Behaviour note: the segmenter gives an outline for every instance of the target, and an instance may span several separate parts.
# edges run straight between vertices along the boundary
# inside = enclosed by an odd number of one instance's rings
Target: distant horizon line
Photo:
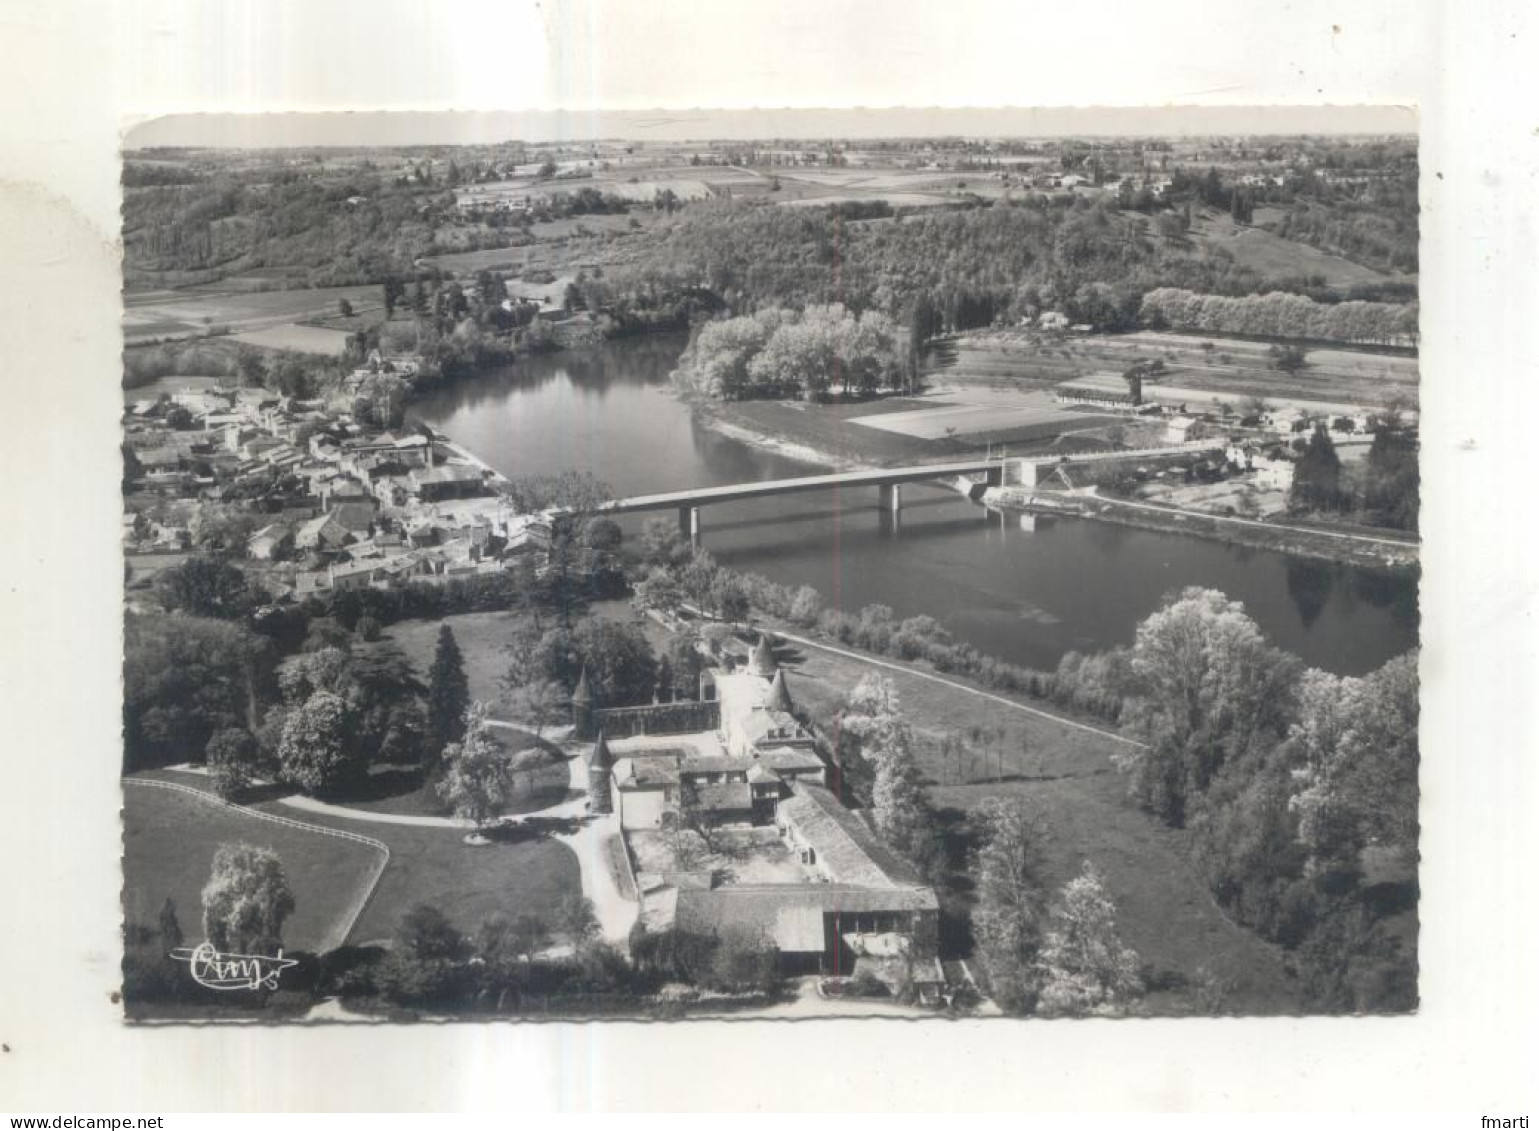
[[[137,122],[124,132],[123,149],[222,149],[399,148],[516,144],[596,144],[602,142],[700,143],[798,141],[1032,140],[1287,137],[1418,137],[1418,109],[1401,103],[1367,105],[1100,107],[995,108],[879,108],[581,111],[340,110],[164,114]]]

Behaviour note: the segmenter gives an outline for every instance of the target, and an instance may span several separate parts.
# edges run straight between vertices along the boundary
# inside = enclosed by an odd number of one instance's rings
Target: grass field
[[[288,323],[232,335],[233,340],[264,348],[279,349],[337,357],[341,356],[346,350],[349,334],[340,330]]]
[[[534,248],[530,246],[448,253],[424,258],[423,262],[439,269],[461,275],[472,275],[480,270],[507,271],[522,270]]]
[[[505,649],[513,627],[521,620],[521,614],[514,612],[485,612],[454,615],[438,620],[406,620],[389,626],[382,635],[383,641],[392,642],[400,648],[420,677],[425,680],[432,664],[441,625],[447,624],[452,630],[463,656],[472,699],[499,705],[507,693],[501,682],[509,664]],[[359,651],[367,650],[370,645],[359,645]]]
[[[983,385],[1022,391],[1045,390],[1053,385],[1093,373],[1120,373],[1136,361],[1163,359],[1167,370],[1146,387],[1177,387],[1215,398],[1236,399],[1251,396],[1339,404],[1381,406],[1397,398],[1415,405],[1420,381],[1417,357],[1350,349],[1306,348],[1306,367],[1292,374],[1273,369],[1266,342],[1152,332],[1046,339],[1027,330],[976,330],[936,344],[930,351],[925,377],[933,386]]]
[[[815,195],[783,197],[777,201],[786,207],[808,207],[829,206],[837,204],[881,200],[895,208],[932,208],[954,203],[954,199],[941,195],[880,189],[864,190],[852,189],[847,191],[823,193]]]
[[[441,624],[450,626],[463,656],[472,699],[493,703],[493,717],[500,715],[507,693],[502,683],[509,664],[506,647],[514,628],[525,615],[515,611],[456,614],[437,620],[405,620],[392,625],[382,633],[382,642],[390,642],[400,648],[420,677],[425,679],[433,661]],[[655,647],[661,647],[668,639],[667,632],[634,610],[627,600],[596,602],[589,608],[590,615],[634,622],[641,626]],[[547,614],[542,623],[548,628],[555,624]],[[367,651],[371,645],[361,644],[356,646],[359,651]]]
[[[379,852],[366,845],[278,824],[232,810],[214,802],[155,787],[125,783],[123,806],[124,919],[153,925],[167,897],[174,900],[185,936],[195,941],[201,939],[201,891],[208,879],[214,851],[223,843],[247,843],[272,849],[280,858],[297,907],[284,928],[284,944],[291,949],[315,950],[325,945],[360,898],[378,866]]]
[[[309,813],[305,820],[372,836],[390,845],[391,861],[349,940],[354,946],[390,939],[401,917],[416,904],[427,903],[440,909],[461,931],[472,932],[493,912],[514,916],[528,912],[550,919],[564,897],[581,891],[580,872],[575,855],[561,843],[549,839],[467,846],[462,830],[370,823]],[[270,801],[262,806],[282,814],[282,806]]]
[[[1284,970],[1279,951],[1229,920],[1213,901],[1204,882],[1189,863],[1187,834],[1158,824],[1126,800],[1126,781],[1110,760],[1125,745],[914,676],[883,670],[897,685],[904,715],[916,729],[917,750],[929,797],[941,813],[956,853],[966,848],[965,817],[991,797],[1025,797],[1037,802],[1048,823],[1047,877],[1055,887],[1073,877],[1088,858],[1104,873],[1124,940],[1152,967],[1177,983],[1195,984],[1206,972],[1229,987],[1225,1008],[1238,1012],[1288,1013],[1297,1007],[1300,995]],[[820,721],[830,719],[846,694],[872,667],[863,661],[787,644],[781,650],[793,699]],[[1192,1008],[1189,988],[1151,995],[1149,1005],[1156,1012],[1186,1012]],[[971,904],[970,884],[958,875],[942,894],[944,903],[955,910]],[[961,734],[969,748],[961,757],[943,756],[941,738],[948,734]],[[975,726],[983,733],[975,742],[969,735]]]
[[[134,293],[126,296],[123,324],[127,344],[166,338],[192,336],[213,328],[225,328],[238,334],[281,326],[311,318],[322,318],[337,315],[340,300],[347,299],[358,312],[382,308],[382,290],[378,285],[244,292],[238,285],[212,284],[204,286]]]
[[[1254,225],[1237,225],[1226,216],[1207,210],[1194,220],[1188,236],[1192,243],[1206,249],[1220,249],[1231,255],[1236,263],[1272,278],[1320,276],[1328,286],[1345,288],[1355,284],[1383,282],[1394,277],[1343,258],[1326,253],[1308,245],[1283,238]]]

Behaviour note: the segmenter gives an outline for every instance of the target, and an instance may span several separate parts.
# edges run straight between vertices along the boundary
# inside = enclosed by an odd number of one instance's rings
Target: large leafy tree
[[[1142,721],[1149,748],[1123,757],[1122,764],[1133,771],[1134,796],[1173,825],[1185,824],[1189,803],[1203,794],[1226,763],[1263,751],[1282,737],[1290,718],[1298,661],[1270,645],[1241,605],[1215,590],[1187,588],[1139,625],[1129,661],[1136,684],[1133,715]]]
[[[1366,677],[1340,677],[1312,669],[1301,679],[1298,720],[1290,730],[1290,743],[1305,763],[1296,775],[1291,807],[1299,816],[1299,839],[1308,852],[1311,872],[1339,869],[1356,871],[1362,851],[1371,846],[1410,852],[1418,838],[1419,765],[1417,653],[1396,658]]]
[[[497,992],[499,1007],[505,999],[506,994],[528,978],[534,956],[549,943],[549,929],[539,916],[525,913],[516,917],[494,914],[488,917],[476,932],[474,946],[488,987]]]
[[[915,759],[913,731],[900,712],[897,689],[889,678],[872,673],[863,678],[848,698],[841,729],[859,741],[861,753],[876,769],[872,789],[872,816],[877,830],[886,842],[923,869],[933,864],[939,853],[934,817],[923,792],[920,773]]]
[[[571,640],[581,664],[587,667],[589,678],[602,703],[609,705],[623,705],[650,701],[656,684],[656,659],[644,632],[636,625],[599,618],[589,618],[581,623],[572,634]]]
[[[876,772],[872,790],[872,814],[877,831],[887,843],[924,870],[937,863],[940,851],[933,813],[926,799],[910,742],[906,740],[879,748],[875,756]],[[893,733],[908,736],[905,728]]]
[[[350,656],[348,667],[351,685],[348,694],[357,722],[357,739],[369,761],[395,765],[430,763],[437,753],[427,741],[427,724],[421,705],[424,689],[406,656],[395,646],[386,646]]]
[[[464,717],[470,702],[468,682],[464,667],[463,657],[451,628],[446,624],[441,626],[429,679],[427,703],[427,722],[428,738],[434,750],[441,750],[450,743],[458,741],[464,736]]]
[[[1036,964],[1046,913],[1045,883],[1042,877],[1044,848],[1048,834],[1040,813],[1023,799],[990,798],[973,816],[978,846],[973,871],[977,886],[977,904],[972,917],[973,933],[985,963],[996,1002],[1011,1012],[1026,1013],[1034,1007],[1038,990]]]
[[[358,654],[327,646],[289,658],[279,669],[278,682],[286,703],[297,706],[322,690],[344,699],[353,722],[352,741],[365,761],[390,764],[414,764],[434,753],[425,740],[425,723],[420,703],[423,689],[404,654],[393,646],[382,646]]]
[[[195,556],[158,574],[155,580],[155,590],[162,607],[169,612],[181,612],[194,616],[233,620],[242,619],[250,612],[258,597],[242,571],[228,562]]]
[[[1118,1014],[1144,994],[1137,953],[1123,944],[1116,928],[1116,908],[1105,890],[1104,879],[1088,861],[1082,873],[1063,887],[1059,901],[1053,908],[1041,950],[1041,993],[1038,1011],[1046,1015],[1071,1016]]]
[[[243,728],[228,728],[217,732],[212,736],[206,749],[206,759],[217,793],[223,798],[229,799],[237,795],[255,779],[259,771],[260,753],[255,735]]]
[[[376,982],[381,993],[388,999],[402,1004],[448,1006],[458,1000],[466,981],[463,961],[469,953],[469,943],[440,910],[430,905],[418,904],[406,913],[399,922],[390,952],[376,970]]]
[[[202,758],[215,732],[249,725],[257,704],[259,676],[266,662],[267,643],[234,623],[195,617],[136,613],[125,620],[124,693],[125,766],[131,770]]]
[[[843,743],[869,760],[873,760],[879,750],[911,747],[912,738],[902,714],[899,694],[893,679],[873,671],[863,676],[849,693],[839,717],[839,732]]]
[[[578,893],[573,893],[564,898],[557,908],[553,924],[556,932],[567,939],[578,948],[585,946],[597,938],[600,932],[600,926],[592,900]]]
[[[700,674],[706,666],[706,661],[692,636],[674,636],[669,641],[666,652],[667,672],[674,698],[681,699],[696,699],[699,695]],[[659,671],[661,680],[662,670],[660,665]]]
[[[514,717],[533,724],[537,737],[543,737],[543,730],[554,721],[563,717],[569,702],[569,692],[560,684],[550,679],[540,678],[515,689],[510,696],[509,705]]]
[[[501,811],[512,792],[513,780],[511,765],[507,755],[488,735],[485,704],[473,703],[467,711],[465,736],[462,741],[445,746],[443,757],[444,772],[438,787],[438,793],[458,817],[472,821],[478,833]]]
[[[1414,434],[1406,428],[1395,414],[1387,414],[1374,424],[1374,439],[1369,450],[1364,488],[1364,503],[1367,509],[1381,521],[1400,529],[1415,531],[1419,525],[1420,489],[1418,447]]]
[[[213,859],[210,878],[202,892],[203,928],[207,939],[218,951],[241,954],[272,954],[281,946],[283,925],[296,906],[279,857],[271,850],[246,844],[224,844],[218,848]]]
[[[359,781],[367,771],[367,755],[356,739],[356,716],[342,696],[330,691],[317,691],[304,702],[287,712],[279,748],[280,777],[310,793],[328,793],[343,789]]]

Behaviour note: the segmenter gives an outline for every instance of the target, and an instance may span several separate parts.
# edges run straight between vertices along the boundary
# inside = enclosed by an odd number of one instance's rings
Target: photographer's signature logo
[[[297,964],[296,960],[284,959],[281,948],[276,956],[228,954],[217,951],[210,943],[205,942],[194,948],[178,947],[169,952],[172,959],[188,963],[192,978],[201,985],[216,990],[257,989],[263,987],[276,991],[282,971]]]

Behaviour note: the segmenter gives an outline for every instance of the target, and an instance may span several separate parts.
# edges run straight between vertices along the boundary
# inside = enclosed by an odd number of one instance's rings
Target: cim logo
[[[210,943],[205,942],[194,948],[178,947],[169,952],[172,959],[188,963],[192,978],[201,985],[214,990],[277,989],[282,971],[297,964],[297,960],[284,959],[281,947],[276,956],[228,954],[217,951]]]

